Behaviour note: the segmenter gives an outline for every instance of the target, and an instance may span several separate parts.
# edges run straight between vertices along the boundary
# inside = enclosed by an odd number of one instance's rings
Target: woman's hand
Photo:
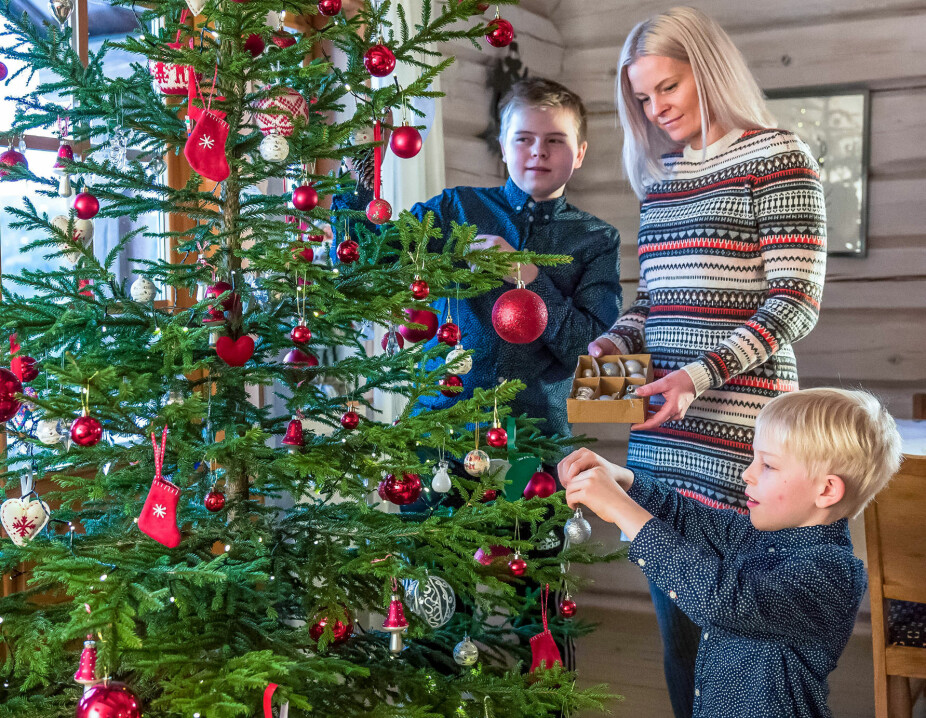
[[[600,337],[588,345],[588,351],[590,356],[595,357],[620,354],[619,350],[611,340],[604,337]]]
[[[681,420],[685,415],[696,394],[694,383],[686,371],[682,370],[676,370],[659,380],[637,387],[635,392],[637,396],[646,397],[660,394],[665,398],[665,403],[654,415],[647,419],[643,423],[632,425],[630,430],[643,430],[655,428],[670,420]]]

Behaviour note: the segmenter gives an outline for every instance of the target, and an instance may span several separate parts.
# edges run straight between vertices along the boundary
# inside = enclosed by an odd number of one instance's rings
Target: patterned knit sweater
[[[641,271],[637,300],[605,335],[624,353],[651,352],[656,379],[682,368],[692,377],[698,395],[683,420],[667,422],[656,430],[631,433],[628,465],[712,506],[745,508],[741,473],[750,461],[755,420],[763,405],[778,394],[799,388],[792,344],[806,335],[817,322],[825,270],[825,212],[818,168],[805,143],[788,131],[768,129],[731,132],[702,151],[688,148],[664,158],[669,178],[650,187],[642,204],[638,249]]]

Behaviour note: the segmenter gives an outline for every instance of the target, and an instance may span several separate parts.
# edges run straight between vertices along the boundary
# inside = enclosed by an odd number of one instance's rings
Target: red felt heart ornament
[[[248,335],[244,335],[235,340],[230,337],[226,336],[219,337],[216,343],[216,351],[218,356],[230,366],[241,367],[253,356],[255,348],[254,339]]]

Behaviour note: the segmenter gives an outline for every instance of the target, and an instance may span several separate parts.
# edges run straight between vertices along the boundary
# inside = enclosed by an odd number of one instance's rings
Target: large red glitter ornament
[[[98,213],[100,206],[99,200],[91,193],[84,191],[75,196],[74,207],[78,218],[86,220],[92,219]]]
[[[293,190],[292,199],[292,203],[295,208],[302,211],[309,211],[313,209],[317,206],[319,198],[318,193],[311,184],[298,186]]]
[[[457,345],[461,340],[462,336],[461,331],[459,326],[451,322],[447,322],[440,326],[437,333],[437,337],[438,341],[453,347]]]
[[[392,50],[384,44],[378,44],[370,47],[365,53],[363,59],[364,64],[368,72],[375,77],[384,77],[390,74],[394,69],[396,65],[396,58]]]
[[[399,505],[411,504],[419,498],[422,490],[422,483],[420,478],[417,474],[409,473],[403,473],[402,480],[391,474],[379,484],[378,493],[383,500]]]
[[[462,379],[459,376],[450,374],[439,380],[439,385],[446,388],[441,389],[441,394],[448,397],[455,397],[460,395],[462,391],[463,383]]]
[[[514,30],[512,24],[508,21],[499,17],[497,17],[488,23],[487,28],[486,41],[494,47],[499,48],[508,46],[514,40]]]
[[[548,317],[547,308],[542,298],[534,292],[519,286],[502,294],[495,303],[492,312],[492,323],[499,336],[506,341],[517,344],[525,344],[536,340],[542,335],[547,325]]]
[[[390,137],[390,148],[396,156],[405,159],[411,158],[417,155],[421,149],[422,145],[422,138],[419,131],[414,127],[404,123],[401,127],[395,128]]]
[[[108,681],[90,687],[81,697],[76,708],[75,718],[141,718],[141,708],[138,699],[125,683]]]
[[[424,329],[413,327],[409,325],[403,325],[399,327],[399,332],[408,340],[412,342],[417,342],[430,340],[436,334],[438,327],[438,321],[437,316],[432,312],[427,310],[409,309],[405,309],[409,322],[411,323],[424,325]]]
[[[102,426],[96,418],[85,414],[74,421],[71,426],[70,431],[70,435],[73,442],[78,445],[84,447],[92,446],[98,443],[102,437]]]
[[[319,14],[326,16],[333,16],[340,12],[342,5],[342,0],[319,0],[318,5]]]
[[[392,209],[390,204],[384,199],[380,198],[376,198],[369,203],[366,209],[367,218],[376,225],[380,225],[390,220],[392,216]]]

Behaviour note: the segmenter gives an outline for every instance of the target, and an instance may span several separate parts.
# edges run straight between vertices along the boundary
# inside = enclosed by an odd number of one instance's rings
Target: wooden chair
[[[926,648],[892,644],[890,640],[889,609],[891,600],[908,601],[926,604],[926,456],[906,456],[901,468],[891,482],[866,509],[864,514],[866,535],[871,604],[874,669],[875,718],[909,718],[912,712],[908,678],[926,678]]]

